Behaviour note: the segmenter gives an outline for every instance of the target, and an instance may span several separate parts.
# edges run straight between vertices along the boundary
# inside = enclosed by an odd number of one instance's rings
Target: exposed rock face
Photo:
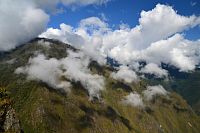
[[[19,133],[21,132],[20,128],[19,119],[17,117],[15,110],[11,107],[11,103],[12,103],[8,92],[6,88],[4,87],[0,87],[0,132],[6,132]]]
[[[16,116],[15,110],[12,108],[11,108],[7,111],[5,120],[3,128],[4,128],[5,132],[13,132],[20,133],[21,131],[20,130],[20,126],[18,118]]]

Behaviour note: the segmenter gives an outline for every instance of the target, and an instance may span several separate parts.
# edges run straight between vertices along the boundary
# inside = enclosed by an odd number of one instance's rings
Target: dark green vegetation
[[[19,75],[13,74],[16,68],[25,65],[30,57],[34,56],[35,50],[43,53],[48,57],[61,58],[67,56],[65,48],[74,49],[68,45],[53,41],[49,49],[37,44],[37,40],[33,40],[29,45],[24,45],[9,53],[5,53],[0,61],[0,87],[4,88],[0,94],[0,107],[2,111],[5,108],[4,99],[10,99],[7,101],[13,101],[8,103],[16,112],[20,122],[20,127],[22,131],[26,133],[37,132],[39,133],[44,132],[48,133],[52,132],[67,133],[73,132],[78,133],[83,132],[106,133],[127,133],[125,132],[148,133],[164,132],[173,133],[196,133],[200,132],[200,119],[183,99],[176,93],[171,92],[167,97],[162,96],[156,97],[152,102],[145,102],[146,106],[144,109],[123,105],[120,101],[128,94],[133,91],[140,93],[146,88],[147,82],[142,80],[138,83],[126,84],[120,81],[117,81],[110,78],[110,73],[115,70],[108,66],[101,66],[94,61],[90,63],[89,67],[93,73],[97,73],[104,76],[106,80],[105,90],[101,93],[102,100],[95,99],[88,101],[89,97],[87,92],[79,82],[72,83],[71,94],[66,94],[48,87],[45,83],[34,81],[27,81],[25,75]],[[4,130],[2,116],[1,116],[0,121],[1,123],[0,132]]]
[[[170,71],[169,69],[170,75],[172,75],[169,79],[169,80],[157,80],[153,78],[147,80],[148,83],[153,85],[157,84],[161,84],[166,88],[169,90],[175,91],[176,92],[182,96],[191,106],[195,112],[199,115],[200,115],[200,69],[197,69],[193,72],[187,73],[181,72],[177,72],[177,70],[175,70],[171,69]]]
[[[177,79],[179,78],[174,79],[174,80],[171,84],[172,89],[181,94],[188,102],[192,107],[198,114],[199,116],[200,114],[200,70],[196,70],[195,72],[188,74],[188,75],[187,79]]]

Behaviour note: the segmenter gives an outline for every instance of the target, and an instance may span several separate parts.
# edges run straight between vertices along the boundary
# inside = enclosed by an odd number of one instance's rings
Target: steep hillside
[[[107,65],[101,65],[95,61],[90,59],[87,73],[89,73],[93,76],[105,78],[103,88],[99,93],[99,95],[92,95],[89,89],[84,84],[83,79],[76,80],[72,78],[63,75],[60,80],[68,82],[71,84],[70,91],[66,91],[63,89],[56,89],[46,82],[46,80],[33,80],[27,79],[27,73],[16,73],[17,68],[28,65],[28,67],[24,67],[24,69],[30,67],[30,59],[41,53],[45,55],[47,59],[54,59],[55,62],[66,60],[62,59],[68,56],[67,50],[77,52],[78,50],[68,45],[55,40],[43,39],[38,38],[8,53],[2,53],[0,63],[0,96],[0,124],[1,122],[0,132],[23,132],[27,133],[36,132],[55,132],[64,133],[69,132],[78,133],[83,132],[106,133],[124,133],[128,132],[145,133],[154,133],[159,132],[176,133],[196,133],[200,132],[200,119],[183,98],[174,92],[159,93],[162,95],[151,95],[150,100],[145,99],[145,92],[150,88],[148,83],[149,82],[141,79],[137,81],[129,82],[124,80],[114,79],[111,75],[118,70]],[[135,103],[129,102],[129,97],[134,96],[138,98],[133,100],[143,99]],[[11,114],[9,116],[14,116],[15,120],[10,117],[6,117],[6,114]],[[60,69],[65,72],[64,68],[64,67]],[[9,122],[11,126],[6,126]],[[51,77],[54,73],[48,76]],[[74,56],[74,58],[80,58]],[[177,82],[178,87],[179,82]]]

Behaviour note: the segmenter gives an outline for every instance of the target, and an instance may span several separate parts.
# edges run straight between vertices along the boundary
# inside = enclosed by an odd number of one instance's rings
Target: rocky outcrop
[[[15,111],[11,106],[11,101],[7,91],[6,88],[2,87],[0,87],[0,132],[6,132],[19,133],[21,132],[20,127],[19,119],[18,119]]]
[[[20,133],[21,132],[20,129],[19,119],[17,118],[16,113],[14,109],[10,107],[6,114],[6,116],[3,127],[5,132],[11,132]]]

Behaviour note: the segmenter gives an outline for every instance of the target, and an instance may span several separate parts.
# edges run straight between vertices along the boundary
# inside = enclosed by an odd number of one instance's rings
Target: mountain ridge
[[[65,49],[71,49],[77,51],[74,48],[58,41],[47,40],[43,38],[41,39],[37,38],[9,53],[6,53],[0,61],[1,66],[0,71],[0,86],[5,88],[9,93],[9,99],[13,102],[9,104],[15,110],[20,122],[20,132],[99,132],[195,132],[193,133],[200,131],[199,124],[200,119],[190,107],[185,100],[182,99],[177,93],[171,92],[166,96],[159,95],[155,97],[150,101],[145,101],[145,108],[139,108],[124,104],[121,100],[125,98],[128,94],[137,92],[139,94],[143,97],[143,91],[145,91],[149,83],[144,80],[137,82],[127,83],[122,80],[117,80],[110,77],[110,74],[116,71],[115,68],[108,66],[103,66],[95,62],[90,62],[88,67],[92,75],[97,74],[102,75],[105,79],[105,84],[104,89],[101,93],[101,99],[95,98],[89,100],[90,96],[87,90],[82,83],[74,80],[70,80],[72,87],[70,93],[63,93],[57,89],[52,88],[47,84],[41,81],[27,80],[26,75],[22,74],[16,74],[15,71],[18,67],[24,66],[28,63],[30,58],[34,58],[38,53],[42,53],[49,59],[54,58],[58,60],[68,56]],[[49,42],[49,45],[46,45],[45,42]],[[64,80],[69,80],[64,78]]]

